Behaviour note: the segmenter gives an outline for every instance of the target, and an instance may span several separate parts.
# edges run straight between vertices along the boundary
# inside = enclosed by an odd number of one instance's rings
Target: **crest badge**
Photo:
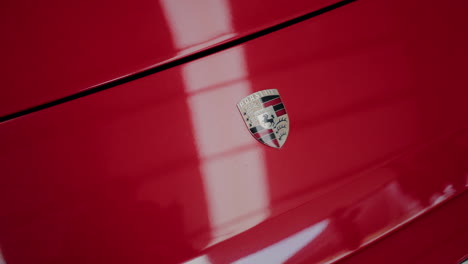
[[[280,148],[284,145],[289,133],[289,119],[285,107],[279,94],[276,89],[269,89],[256,92],[242,99],[237,105],[238,108],[252,136],[260,142],[268,146],[275,148]]]

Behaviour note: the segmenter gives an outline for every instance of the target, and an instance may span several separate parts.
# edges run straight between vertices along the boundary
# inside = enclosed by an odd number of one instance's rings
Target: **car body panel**
[[[467,83],[464,65],[468,58],[466,27],[467,1],[454,1],[449,5],[421,5],[417,2],[362,0],[226,50],[149,76],[11,120],[0,124],[2,175],[0,179],[0,242],[2,255],[6,263],[265,263],[306,263],[335,261],[362,251],[419,217],[423,217],[457,196],[463,197],[468,182]],[[239,100],[256,91],[277,88],[290,117],[290,136],[280,151],[261,145],[250,135],[236,107]],[[434,246],[421,237],[413,241],[421,243],[420,253]],[[455,210],[466,216],[466,203],[456,203]],[[420,254],[402,253],[407,264]],[[395,254],[391,245],[383,250],[386,254]],[[452,237],[455,242],[463,243],[460,238]]]
[[[262,1],[242,0],[231,1],[209,0],[167,0],[113,1],[107,0],[97,1],[82,1],[72,4],[62,1],[51,1],[46,4],[28,0],[8,1],[3,5],[0,26],[3,40],[0,47],[3,52],[1,74],[3,87],[0,92],[0,117],[9,114],[55,100],[168,62],[225,42],[241,37],[262,29],[321,8],[339,0],[286,1],[282,0],[265,6]],[[261,5],[263,12],[256,11]]]
[[[468,196],[466,192],[449,202],[440,204],[432,211],[424,215],[407,225],[404,225],[395,232],[376,243],[373,243],[338,263],[356,264],[359,263],[413,263],[417,264],[432,263],[442,263],[457,264],[461,262],[467,251],[466,239],[468,232],[466,225],[468,221],[468,215],[466,212],[468,201]],[[396,254],[389,254],[390,250]]]

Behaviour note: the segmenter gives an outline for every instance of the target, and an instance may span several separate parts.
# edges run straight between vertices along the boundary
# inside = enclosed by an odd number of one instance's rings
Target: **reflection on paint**
[[[250,139],[242,122],[231,122],[237,119],[241,120],[235,106],[237,98],[242,98],[251,91],[250,83],[245,78],[246,74],[243,51],[239,49],[234,52],[221,53],[201,63],[197,63],[195,68],[191,63],[184,67],[183,72],[187,94],[187,99],[190,109],[198,153],[201,160],[200,168],[203,179],[213,240],[211,244],[236,234],[236,230],[241,230],[257,224],[268,216],[269,197],[264,163],[263,150]],[[225,107],[229,104],[233,107]]]
[[[225,239],[259,223],[269,215],[269,197],[263,151],[251,138],[236,108],[237,101],[251,93],[252,89],[247,79],[248,73],[244,52],[241,48],[223,52],[183,65],[182,74],[192,121],[194,135],[200,162],[200,167],[210,222],[212,239],[209,244]],[[228,2],[216,0],[191,1],[187,0],[160,0],[177,49],[187,50],[207,39],[211,40],[228,37],[232,30]]]
[[[283,263],[293,256],[312,241],[324,231],[329,224],[329,220],[324,220],[293,235],[276,243],[257,252],[242,258],[232,263],[237,264],[264,263],[274,264],[279,263],[277,264]]]
[[[267,211],[269,200],[268,194],[266,189],[265,172],[263,165],[264,159],[262,150],[254,148],[217,159],[208,160],[202,163],[202,168],[207,199],[210,208],[209,212],[213,230],[213,237],[221,240],[231,236],[237,234],[236,230],[241,230],[256,225],[268,216],[268,211]],[[218,241],[212,241],[213,244]]]
[[[377,194],[373,197],[379,197],[381,194],[384,199],[388,201],[388,205],[386,209],[386,213],[392,216],[391,218],[398,218],[398,216],[420,211],[422,208],[420,201],[414,199],[404,191],[399,183],[395,179],[391,182],[390,182]],[[371,204],[373,200],[369,200],[366,204]],[[372,209],[377,211],[377,208]]]
[[[0,251],[0,264],[6,264],[6,260],[5,262],[1,249]]]
[[[195,50],[195,46],[201,44],[208,45],[212,43],[230,38],[232,35],[231,17],[227,1],[213,0],[199,0],[195,1],[189,0],[160,0],[160,3],[172,34],[173,41],[178,49],[182,50],[186,53]],[[206,40],[209,40],[209,43],[202,43]],[[190,48],[190,51],[185,49]]]
[[[212,264],[208,256],[207,255],[203,255],[198,257],[197,257],[191,260],[182,263],[185,264]]]
[[[196,145],[201,158],[209,158],[224,153],[239,147],[253,143],[248,137],[243,137],[246,131],[245,126],[237,111],[235,104],[231,107],[226,107],[227,104],[231,104],[232,100],[242,94],[249,92],[250,88],[248,81],[239,81],[239,82],[219,88],[188,96],[188,103],[191,110],[192,119],[196,141]],[[232,115],[239,118],[240,122],[232,122]]]
[[[437,193],[432,195],[430,199],[431,206],[437,205],[438,204],[446,200],[455,194],[456,192],[453,186],[453,185],[448,184],[444,189],[442,193]]]
[[[245,62],[243,49],[237,48],[232,50],[226,51],[216,55],[207,57],[202,60],[196,60],[188,64],[183,67],[183,75],[185,83],[187,84],[186,89],[189,93],[211,88],[222,88],[226,83],[239,82],[243,80],[246,84],[241,87],[237,87],[234,89],[244,89],[243,91],[239,91],[238,94],[241,95],[245,92],[250,92],[250,86],[245,79],[247,76],[247,71]]]

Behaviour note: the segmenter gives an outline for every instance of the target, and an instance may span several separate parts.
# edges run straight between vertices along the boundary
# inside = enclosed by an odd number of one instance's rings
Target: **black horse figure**
[[[270,126],[271,128],[274,124],[274,117],[275,116],[271,115],[271,118],[267,118],[269,117],[268,114],[265,113],[263,116],[263,122],[265,125],[270,124],[269,128]]]

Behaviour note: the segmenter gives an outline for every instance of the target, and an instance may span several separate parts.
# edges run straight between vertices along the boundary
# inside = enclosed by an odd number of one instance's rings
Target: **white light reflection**
[[[209,244],[225,239],[262,221],[269,215],[269,197],[263,151],[250,137],[236,108],[236,102],[252,92],[250,82],[246,79],[248,75],[244,52],[241,46],[237,48],[221,52],[184,65],[182,71],[199,158],[211,229],[212,239]],[[233,27],[229,10],[228,1],[212,0],[193,1],[189,0],[159,0],[171,31],[176,48],[185,52],[201,45],[214,44],[213,40],[221,41],[231,36]]]
[[[246,226],[251,227],[263,220],[268,216],[264,208],[268,206],[268,196],[265,189],[266,183],[264,178],[265,172],[263,166],[263,152],[256,148],[247,151],[225,157],[221,159],[209,160],[203,163],[202,169],[204,177],[207,199],[210,210],[210,218],[215,229],[215,237],[228,235],[232,235],[236,230]],[[257,166],[247,167],[246,164],[254,164]]]
[[[251,90],[248,81],[241,81],[236,83],[208,91],[188,96],[188,103],[190,107],[198,151],[201,158],[209,158],[221,153],[227,152],[237,147],[249,144],[251,138],[239,136],[244,134],[246,129],[238,112],[235,103],[233,106],[232,98],[238,98]],[[239,119],[240,123],[233,122],[231,117],[234,113]]]
[[[454,185],[447,185],[444,189],[442,193],[438,193],[434,194],[430,197],[430,201],[431,205],[432,206],[436,205],[446,200],[455,194],[456,192],[453,186]]]
[[[0,264],[6,264],[6,260],[5,262],[2,251],[0,249]]]
[[[233,262],[233,264],[267,263],[272,264],[277,264],[283,263],[293,256],[312,241],[325,230],[329,223],[329,220],[324,220],[297,233],[272,245],[257,252],[252,254]]]
[[[185,79],[187,92],[194,92],[204,88],[208,88],[225,84],[228,82],[244,80],[247,76],[247,72],[244,57],[245,56],[242,48],[236,48],[216,55],[203,58],[203,59],[194,61],[186,65],[183,69],[183,75]],[[237,94],[242,94],[241,92],[251,91],[248,81],[244,81],[246,84],[241,87],[236,87],[235,90],[244,89]]]
[[[192,52],[195,45],[203,44],[207,45],[207,41],[212,43],[215,41],[222,41],[232,36],[231,16],[230,15],[227,1],[213,0],[159,0],[172,34],[173,40],[177,47],[185,53],[190,52],[184,49],[191,48]]]
[[[210,244],[236,234],[236,230],[253,226],[267,217],[269,202],[263,152],[259,146],[253,145],[252,140],[246,132],[236,107],[237,98],[242,98],[247,94],[251,93],[250,83],[244,79],[246,75],[242,51],[237,49],[207,58],[186,66],[183,71],[188,97],[188,104],[191,110],[192,120],[198,153],[202,161],[200,168],[202,175],[212,231],[213,240]],[[253,146],[243,149],[239,149],[249,145]],[[237,118],[239,122],[231,122]]]
[[[212,264],[210,260],[207,255],[203,255],[201,256],[200,256],[191,260],[182,263],[185,264]]]

